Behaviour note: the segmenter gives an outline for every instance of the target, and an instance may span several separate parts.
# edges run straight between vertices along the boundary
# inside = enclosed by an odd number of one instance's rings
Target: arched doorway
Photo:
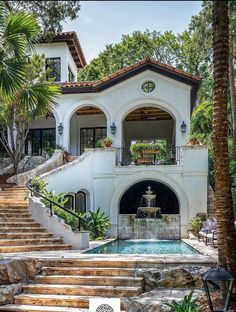
[[[95,148],[97,142],[107,136],[107,122],[106,117],[102,110],[96,107],[92,106],[85,106],[78,109],[72,116],[70,122],[70,152],[74,155],[79,155],[83,153],[86,148]]]
[[[166,185],[160,182],[155,181],[151,180],[145,180],[134,184],[125,192],[121,198],[120,203],[120,209],[119,214],[137,214],[137,208],[141,205],[143,205],[142,200],[142,195],[144,195],[147,190],[148,186],[150,186],[152,191],[156,195],[155,206],[161,208],[161,214],[179,214],[179,202],[177,197],[173,191]]]
[[[121,165],[129,165],[130,163],[151,165],[158,164],[162,161],[167,160],[172,160],[175,164],[175,144],[176,140],[175,136],[175,119],[166,111],[157,107],[147,105],[133,110],[126,115],[123,121],[123,154],[121,160]],[[133,153],[131,147],[138,144],[145,144],[148,146],[155,146],[160,145],[160,148],[162,155],[145,155],[142,153]]]

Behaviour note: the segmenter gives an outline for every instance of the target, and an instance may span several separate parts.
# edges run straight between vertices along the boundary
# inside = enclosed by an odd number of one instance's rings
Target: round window
[[[155,86],[154,82],[151,81],[147,81],[143,83],[141,88],[143,92],[148,93],[154,92],[153,91],[155,88]]]

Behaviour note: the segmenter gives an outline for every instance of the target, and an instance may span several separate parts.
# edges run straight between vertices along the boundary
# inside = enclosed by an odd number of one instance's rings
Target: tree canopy
[[[43,32],[53,32],[62,31],[62,27],[61,22],[68,18],[72,20],[76,19],[78,17],[78,13],[80,9],[80,1],[43,1],[39,0],[29,1],[12,1],[4,0],[6,7],[11,11],[17,11],[22,10],[25,12],[36,15],[39,21],[41,28]]]

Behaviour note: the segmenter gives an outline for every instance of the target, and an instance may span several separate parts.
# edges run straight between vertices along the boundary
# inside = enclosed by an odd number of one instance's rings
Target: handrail
[[[43,195],[34,189],[33,188],[31,184],[32,179],[26,183],[26,187],[27,187],[31,194],[32,197],[35,193],[37,196],[42,198],[48,201],[49,203],[50,214],[52,217],[53,213],[53,205],[54,205],[63,210],[67,212],[71,215],[77,218],[78,220],[78,228],[76,230],[78,229],[80,232],[81,228],[81,222],[85,220],[84,219],[66,208],[55,202]]]

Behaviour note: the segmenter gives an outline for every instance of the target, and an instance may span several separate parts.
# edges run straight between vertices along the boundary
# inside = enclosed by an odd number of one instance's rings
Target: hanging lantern
[[[58,127],[58,134],[61,135],[63,134],[63,130],[64,128],[61,122]]]
[[[116,133],[116,130],[117,128],[114,122],[113,122],[111,126],[110,127],[112,136],[113,135],[117,134]]]
[[[182,133],[186,133],[187,127],[187,126],[184,121],[183,121],[180,128],[181,128]]]

